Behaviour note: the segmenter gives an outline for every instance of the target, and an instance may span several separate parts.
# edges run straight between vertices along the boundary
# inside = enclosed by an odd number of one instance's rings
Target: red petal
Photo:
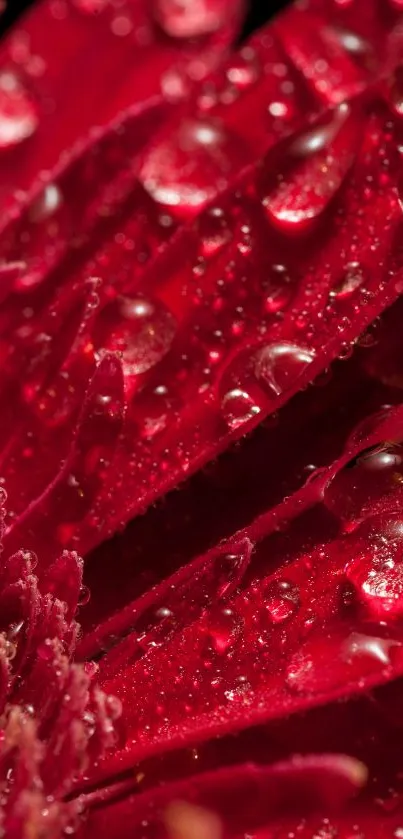
[[[280,812],[298,812],[302,802],[304,811],[311,809],[338,810],[365,785],[366,767],[346,755],[296,756],[288,761],[266,767],[251,764],[223,769],[184,781],[168,783],[147,793],[133,795],[116,804],[96,810],[91,814],[82,832],[84,836],[109,837],[112,833],[122,839],[132,835],[136,825],[147,823],[155,836],[166,836],[166,832],[181,835],[195,827],[195,820],[201,822],[205,813],[211,812],[218,821],[218,834],[221,826],[226,835],[239,835],[245,830],[249,831],[267,824]]]
[[[122,367],[119,358],[105,353],[89,385],[70,452],[60,473],[41,496],[29,506],[9,529],[5,536],[5,543],[9,551],[9,545],[20,544],[22,529],[27,547],[44,550],[44,557],[52,558],[55,544],[65,544],[69,542],[77,520],[85,517],[86,513],[94,508],[103,483],[113,468],[114,457],[122,425],[124,408]],[[42,526],[46,518],[58,524],[54,545],[50,542],[48,529]],[[96,520],[91,526],[96,526]]]

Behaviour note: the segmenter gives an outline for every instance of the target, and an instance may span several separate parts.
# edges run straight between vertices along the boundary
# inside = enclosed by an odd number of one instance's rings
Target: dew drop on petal
[[[389,515],[382,514],[369,517],[347,539],[348,552],[353,557],[347,564],[345,572],[347,578],[354,588],[358,602],[362,604],[369,616],[378,620],[392,618],[401,618],[403,614],[403,517],[398,513]]]
[[[366,278],[365,273],[360,263],[355,261],[352,261],[346,265],[345,270],[342,276],[338,278],[337,282],[333,286],[329,294],[330,298],[345,299],[349,298],[356,290],[363,286]]]
[[[322,214],[340,187],[354,157],[357,128],[355,120],[350,117],[349,107],[344,104],[335,109],[331,117],[327,117],[314,128],[295,137],[284,146],[282,158],[276,150],[277,158],[274,162],[269,154],[265,166],[266,185],[263,189],[262,201],[268,220],[286,233],[302,231]]]
[[[208,259],[214,256],[221,251],[224,246],[231,240],[232,232],[228,220],[223,210],[218,207],[213,207],[201,215],[198,224],[198,230],[200,238],[200,243],[199,250],[201,258]]]
[[[63,200],[61,192],[57,184],[48,184],[31,205],[29,211],[29,217],[32,222],[39,222],[50,218],[59,208]]]
[[[281,396],[295,386],[297,380],[314,359],[314,352],[289,342],[279,342],[265,346],[243,350],[234,357],[223,373],[219,383],[220,402],[223,415],[230,428],[236,428],[244,424],[263,411],[271,410]]]
[[[88,604],[90,600],[91,596],[90,589],[86,586],[83,585],[80,590],[78,600],[78,604],[80,607]]]
[[[144,373],[159,362],[169,350],[176,332],[176,320],[160,301],[147,299],[142,297],[133,297],[123,296],[110,303],[101,311],[94,330],[94,342],[97,349],[103,348],[122,353],[123,364],[125,375],[134,376]]]
[[[292,343],[281,342],[261,348],[255,355],[255,375],[269,390],[274,396],[278,397],[293,387],[300,376],[314,360],[315,356],[314,352]]]
[[[318,694],[334,690],[343,689],[350,681],[354,682],[367,676],[388,672],[394,653],[400,651],[401,645],[398,641],[354,631],[344,636],[326,637],[326,633],[321,637],[307,641],[300,650],[293,655],[286,671],[286,685],[291,692],[301,694]]]
[[[176,130],[171,130],[169,136],[156,142],[146,155],[140,174],[140,178],[145,188],[155,201],[180,218],[190,218],[221,190],[225,188],[229,180],[249,159],[241,140],[231,133],[218,121],[186,119],[182,121]]]
[[[365,451],[344,466],[333,478],[324,493],[324,503],[328,509],[345,521],[361,517],[369,505],[375,503],[383,497],[395,491],[398,486],[403,484],[403,446],[397,443],[391,443],[373,447]]]
[[[227,654],[232,648],[239,636],[242,626],[242,622],[239,616],[230,608],[223,607],[215,609],[209,616],[206,629],[210,645],[213,650],[220,655]]]
[[[376,433],[381,424],[388,418],[390,406],[384,405],[381,410],[366,417],[356,426],[348,437],[347,446],[350,447],[356,447],[363,443],[367,438]]]
[[[349,30],[337,28],[338,29],[333,29],[333,31],[341,45],[347,52],[356,57],[365,56],[371,51],[371,44],[355,32]]]
[[[218,30],[225,22],[228,12],[227,0],[150,0],[156,20],[168,35],[175,38],[190,38],[203,36]]]
[[[261,408],[254,400],[248,392],[239,388],[234,388],[224,394],[221,403],[222,412],[225,419],[230,428],[235,429],[243,425],[261,413]]]
[[[37,107],[33,100],[18,78],[12,72],[2,71],[0,75],[0,150],[13,147],[34,134],[38,126],[39,118]]]
[[[294,583],[287,580],[274,580],[265,591],[265,608],[270,620],[274,624],[281,624],[289,620],[298,611],[300,603],[300,596],[298,587]]]
[[[226,72],[227,77],[230,83],[240,90],[244,90],[257,81],[259,74],[255,58],[254,50],[246,46],[239,54],[233,57],[229,66]]]
[[[247,539],[241,539],[238,543],[232,546],[231,550],[220,555],[215,559],[214,573],[217,579],[217,595],[218,599],[224,599],[230,595],[234,589],[241,581],[245,573],[250,561],[252,549],[252,543]]]
[[[293,286],[285,266],[281,264],[273,264],[270,274],[265,286],[265,294],[264,305],[265,311],[269,314],[276,314],[285,310],[288,306],[291,300],[293,291]]]

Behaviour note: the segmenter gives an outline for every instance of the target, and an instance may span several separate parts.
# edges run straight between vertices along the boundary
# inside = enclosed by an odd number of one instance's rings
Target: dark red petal
[[[56,544],[65,544],[69,542],[77,520],[83,519],[88,512],[96,508],[97,500],[104,482],[113,469],[116,449],[121,431],[124,411],[123,380],[121,361],[116,355],[105,353],[101,359],[87,391],[70,452],[62,469],[43,494],[26,509],[9,528],[5,535],[5,544],[8,550],[11,544],[18,544],[23,530],[25,542],[29,548],[43,549],[46,557],[51,558]],[[58,524],[53,546],[49,539],[49,532],[42,524],[47,519]],[[93,520],[92,527],[96,527],[97,522]]]
[[[203,816],[208,821],[208,814],[217,820],[218,834],[223,830],[226,835],[240,835],[245,829],[249,832],[255,828],[267,826],[278,813],[324,809],[331,812],[343,807],[366,783],[366,768],[357,760],[344,755],[330,754],[297,756],[286,762],[264,767],[251,764],[223,769],[184,781],[169,783],[145,793],[125,797],[123,801],[92,811],[82,830],[81,836],[109,837],[112,833],[121,839],[132,836],[136,825],[146,825],[155,836],[178,835],[192,834],[198,820],[202,827]],[[91,795],[83,801],[91,804]]]
[[[180,569],[177,573],[149,591],[142,597],[126,606],[91,633],[86,633],[80,645],[78,656],[85,658],[97,653],[114,639],[124,639],[102,658],[101,665],[103,677],[109,677],[119,671],[119,666],[135,660],[145,652],[197,618],[202,613],[218,604],[224,604],[239,586],[247,570],[251,557],[253,545],[249,539],[240,537],[232,540],[206,559],[202,557]],[[135,644],[131,634],[134,630],[136,634]]]

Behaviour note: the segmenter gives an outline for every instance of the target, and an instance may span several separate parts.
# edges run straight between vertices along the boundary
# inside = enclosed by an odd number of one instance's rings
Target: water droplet
[[[218,30],[225,22],[228,12],[226,0],[152,0],[153,12],[157,21],[168,35],[175,38],[190,38],[203,36]]]
[[[384,405],[381,410],[367,417],[356,426],[348,437],[347,446],[349,448],[358,446],[363,443],[367,438],[376,433],[380,426],[388,417],[391,406]]]
[[[259,73],[254,50],[246,47],[236,56],[232,60],[230,65],[227,70],[226,74],[229,81],[237,88],[241,90],[247,88],[258,79]]]
[[[35,222],[39,222],[49,218],[51,216],[58,210],[62,202],[62,195],[57,184],[48,184],[43,190],[30,207],[29,212],[30,221]]]
[[[265,591],[265,607],[270,619],[273,624],[280,624],[286,622],[298,611],[300,603],[299,589],[294,583],[287,580],[274,580]]]
[[[101,312],[96,323],[94,331],[94,344],[97,349],[104,348],[122,353],[125,375],[134,376],[144,373],[159,362],[169,350],[176,332],[176,322],[173,316],[162,303],[157,300],[153,301],[142,297],[130,297],[126,296],[118,298],[106,306]]]
[[[255,355],[255,374],[276,397],[280,396],[293,387],[298,379],[308,366],[314,361],[315,355],[313,351],[288,342],[281,342],[261,348]]]
[[[344,466],[334,477],[326,489],[324,495],[324,502],[326,506],[343,520],[360,519],[365,515],[365,511],[386,495],[395,491],[397,486],[403,484],[403,445],[391,443],[380,446],[373,447],[362,453]]]
[[[293,291],[293,287],[287,270],[285,266],[280,264],[276,264],[272,266],[265,290],[264,308],[268,314],[276,314],[285,310],[291,301]]]
[[[213,207],[201,215],[198,224],[198,229],[200,237],[200,244],[199,248],[200,256],[204,259],[208,259],[218,253],[231,239],[232,233],[227,216],[219,207]]]
[[[38,125],[39,119],[36,105],[18,78],[11,72],[2,71],[0,75],[0,149],[5,149],[17,145],[34,133]]]
[[[343,275],[332,288],[329,295],[331,298],[346,299],[350,297],[356,290],[362,286],[365,280],[365,274],[362,267],[359,262],[351,262],[346,265],[345,272]]]
[[[226,421],[231,429],[236,429],[255,417],[261,412],[261,408],[255,402],[248,392],[239,388],[235,388],[225,393],[221,403],[222,411]]]
[[[266,184],[263,188],[263,204],[269,221],[277,225],[286,232],[303,230],[323,212],[340,187],[354,156],[357,127],[351,116],[349,107],[344,104],[334,110],[331,116],[321,120],[313,129],[298,136],[285,144],[281,158],[279,149],[268,155],[265,167]]]
[[[215,567],[214,572],[217,577],[217,598],[224,599],[230,596],[241,581],[245,573],[250,561],[252,550],[252,544],[249,539],[244,538],[237,544],[233,545],[232,549],[228,552],[218,556],[215,561]]]
[[[227,423],[233,428],[243,425],[264,410],[269,410],[274,407],[279,397],[293,387],[306,368],[314,359],[314,352],[288,342],[280,342],[255,349],[256,347],[243,350],[234,358],[224,371],[218,385],[221,396],[222,411]]]
[[[187,219],[192,216],[221,190],[224,189],[232,175],[245,165],[249,157],[244,147],[242,140],[225,129],[220,121],[196,120],[182,120],[175,130],[171,128],[169,136],[156,142],[147,154],[140,173],[141,180],[145,188],[156,202],[169,209],[178,217]]]
[[[80,589],[78,600],[78,606],[84,606],[88,604],[90,600],[91,596],[90,590],[87,586],[83,585]]]
[[[327,637],[323,632],[322,637],[309,640],[292,658],[286,671],[286,683],[289,690],[296,693],[309,694],[327,693],[348,686],[349,682],[356,683],[367,676],[387,671],[390,666],[394,648],[398,651],[402,645],[397,641],[353,631],[344,637],[340,635]]]
[[[370,517],[348,537],[347,543],[348,551],[353,557],[347,564],[345,573],[347,578],[354,587],[358,599],[370,616],[378,619],[402,617],[403,613],[403,520],[400,513],[390,515],[384,514]]]
[[[346,51],[357,57],[368,55],[371,51],[371,44],[355,32],[346,29],[334,28],[333,31],[340,43]]]
[[[213,615],[209,616],[208,624],[206,628],[210,643],[214,651],[221,655],[228,653],[233,646],[241,630],[242,623],[240,618],[231,608],[220,608],[215,610]]]

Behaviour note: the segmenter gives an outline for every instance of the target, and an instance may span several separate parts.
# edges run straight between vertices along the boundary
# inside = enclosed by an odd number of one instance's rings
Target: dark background
[[[287,4],[287,0],[249,0],[249,11],[244,30],[244,36],[245,36],[261,25],[280,9]],[[0,32],[5,31],[17,17],[21,14],[24,9],[33,4],[33,0],[6,0],[6,9],[0,19]]]

